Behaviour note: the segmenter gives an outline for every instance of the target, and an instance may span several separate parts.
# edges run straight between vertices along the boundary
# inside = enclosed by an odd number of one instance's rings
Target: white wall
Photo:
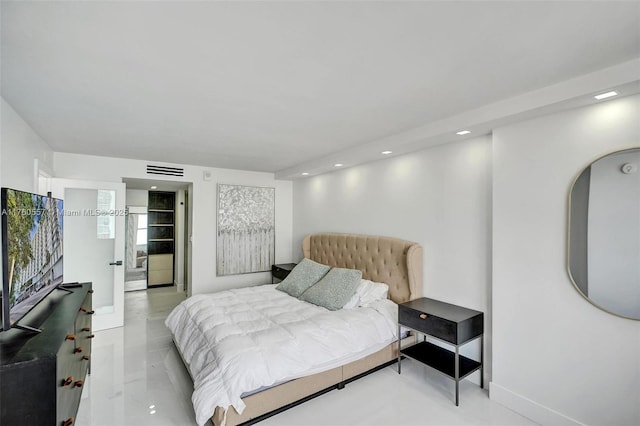
[[[440,146],[418,152],[296,181],[294,185],[293,223],[294,262],[302,257],[300,246],[304,235],[317,232],[335,232],[380,235],[402,238],[420,243],[424,250],[424,296],[458,304],[485,312],[486,348],[490,349],[490,317],[491,215],[491,140],[488,136]],[[471,344],[462,351],[476,356],[480,349]],[[486,355],[488,362],[485,377],[490,377],[490,350]]]
[[[566,268],[567,220],[567,198],[571,182],[585,166],[598,157],[611,151],[638,146],[640,142],[640,96],[633,96],[543,117],[494,130],[493,245],[493,379],[490,397],[543,424],[640,425],[640,322],[617,317],[601,311],[582,298],[570,282]]]
[[[212,292],[226,289],[270,282],[270,272],[231,276],[216,277],[216,196],[218,183],[237,184],[276,187],[276,263],[287,262],[292,258],[292,182],[275,180],[273,174],[225,169],[218,169],[184,165],[169,165],[184,168],[184,178],[175,178],[160,176],[161,180],[193,183],[189,193],[192,216],[192,267],[190,271],[190,294]],[[124,178],[152,179],[154,177],[146,174],[146,167],[148,163],[144,161],[63,153],[54,153],[54,171],[56,177],[75,179],[119,182]],[[203,177],[204,171],[211,171],[211,180],[205,181]]]
[[[126,206],[130,206],[147,207],[148,203],[148,190],[128,189],[126,191]]]
[[[29,192],[37,192],[37,168],[50,175],[53,169],[53,151],[44,141],[15,111],[2,97],[0,109],[0,181],[2,186]],[[33,161],[37,159],[37,167]]]

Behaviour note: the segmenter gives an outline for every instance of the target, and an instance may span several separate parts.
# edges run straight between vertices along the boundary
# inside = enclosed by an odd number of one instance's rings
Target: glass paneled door
[[[95,331],[122,326],[124,307],[124,269],[123,262],[125,254],[125,195],[125,183],[69,180],[65,179],[51,179],[51,189],[53,197],[64,199],[63,231],[64,235],[64,267],[63,274],[65,282],[93,282],[93,308],[96,314],[93,319],[93,327]]]

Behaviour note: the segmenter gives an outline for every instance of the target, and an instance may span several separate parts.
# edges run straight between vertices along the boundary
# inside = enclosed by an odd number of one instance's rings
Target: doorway
[[[183,292],[186,288],[190,246],[184,243],[188,241],[188,225],[190,221],[190,212],[188,207],[189,183],[143,179],[125,178],[123,180],[126,186],[127,224],[126,234],[125,291],[146,290],[155,286],[174,287],[176,291]],[[157,204],[171,199],[171,205]]]

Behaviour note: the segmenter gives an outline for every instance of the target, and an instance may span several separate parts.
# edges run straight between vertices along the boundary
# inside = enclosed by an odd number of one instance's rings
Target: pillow
[[[362,272],[354,269],[336,268],[332,268],[321,280],[306,290],[298,299],[332,310],[337,310],[342,308],[354,294],[361,281],[362,276]]]
[[[343,308],[344,309],[353,309],[362,306],[367,306],[374,301],[386,299],[388,295],[388,284],[373,282],[372,281],[363,279],[357,288],[355,293]]]
[[[317,283],[320,279],[324,277],[330,269],[329,266],[318,263],[306,258],[305,258],[294,267],[288,275],[276,288],[277,289],[297,298],[310,287]]]
[[[369,304],[379,300],[387,299],[388,295],[389,287],[387,284],[368,281],[367,280],[366,284],[360,294],[360,302],[359,306],[368,306]]]

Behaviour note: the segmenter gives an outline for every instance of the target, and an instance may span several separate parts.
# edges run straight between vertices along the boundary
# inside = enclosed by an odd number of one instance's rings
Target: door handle
[[[108,263],[110,264],[108,265],[117,266],[122,266],[123,262],[120,260],[117,261]]]

